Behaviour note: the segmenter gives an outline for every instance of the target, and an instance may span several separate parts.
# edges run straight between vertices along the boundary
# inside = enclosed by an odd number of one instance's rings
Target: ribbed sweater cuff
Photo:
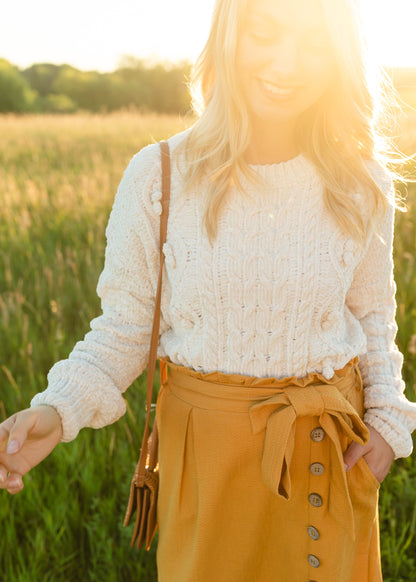
[[[100,428],[117,421],[126,411],[126,403],[120,391],[111,381],[107,375],[101,372],[96,368],[77,362],[66,361],[58,362],[51,370],[48,376],[49,384],[46,390],[35,395],[31,402],[31,406],[43,404],[50,405],[56,409],[61,418],[63,430],[62,442],[69,442],[75,439],[81,429],[85,427]]]

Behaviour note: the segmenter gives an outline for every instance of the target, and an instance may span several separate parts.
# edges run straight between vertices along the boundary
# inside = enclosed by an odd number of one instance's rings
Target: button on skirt
[[[163,582],[377,582],[382,580],[379,545],[378,504],[379,484],[363,457],[346,474],[341,456],[353,439],[362,444],[368,442],[368,431],[363,422],[363,387],[356,357],[328,380],[316,372],[302,378],[257,378],[219,373],[202,374],[167,361],[168,375],[160,390],[156,410],[159,434],[160,487],[158,501],[159,541],[157,551],[158,581]]]

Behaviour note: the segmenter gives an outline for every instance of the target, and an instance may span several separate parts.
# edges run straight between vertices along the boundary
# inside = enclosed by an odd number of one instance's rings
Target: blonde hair
[[[329,29],[337,65],[337,78],[325,95],[299,120],[297,137],[300,151],[313,162],[323,181],[325,206],[344,232],[349,233],[359,244],[364,244],[374,225],[379,211],[384,212],[389,203],[395,204],[394,194],[381,189],[372,176],[367,160],[375,160],[392,175],[388,162],[392,159],[390,147],[382,132],[382,117],[388,109],[382,105],[382,98],[392,94],[387,77],[374,77],[366,57],[365,43],[363,39],[355,0],[320,0]],[[216,235],[218,216],[227,193],[232,185],[241,186],[239,175],[255,178],[244,158],[244,154],[249,146],[251,131],[247,106],[240,91],[235,66],[238,38],[249,0],[216,0],[210,33],[206,45],[195,65],[191,84],[194,100],[194,108],[201,115],[190,131],[186,144],[186,153],[188,164],[187,183],[190,189],[202,175],[208,176],[209,182],[204,219],[205,228],[211,241]],[[365,192],[369,205],[368,218],[364,218],[352,196],[347,195],[358,187]]]

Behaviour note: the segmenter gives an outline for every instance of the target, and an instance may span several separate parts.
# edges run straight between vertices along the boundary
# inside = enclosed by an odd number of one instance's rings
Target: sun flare
[[[416,66],[416,37],[414,31],[414,24],[416,20],[416,0],[376,0],[360,0],[363,22],[371,52],[379,63],[388,66]]]
[[[193,0],[155,0],[145,3],[139,0],[123,0],[120,8],[115,8],[113,3],[104,3],[98,0],[73,0],[63,19],[62,8],[53,0],[39,0],[35,3],[25,0],[25,18],[21,19],[21,2],[9,2],[4,8],[0,25],[0,56],[20,67],[27,67],[35,62],[68,63],[82,69],[114,70],[123,55],[132,55],[139,58],[151,58],[175,61],[183,59],[194,60],[202,48],[208,33],[214,0],[204,0],[200,3]],[[416,18],[416,0],[357,0],[362,6],[363,19],[370,45],[380,63],[391,66],[416,66],[416,43],[414,29]]]

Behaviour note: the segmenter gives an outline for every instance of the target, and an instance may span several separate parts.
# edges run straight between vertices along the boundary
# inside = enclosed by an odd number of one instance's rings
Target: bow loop
[[[285,391],[298,417],[311,416],[321,416],[325,409],[325,403],[323,395],[321,393],[320,386],[312,387],[307,387],[302,388],[294,387],[288,387]]]
[[[281,392],[257,403],[252,405],[249,410],[249,414],[253,432],[255,435],[266,428],[270,415],[276,411],[288,407],[291,403],[285,392]]]

